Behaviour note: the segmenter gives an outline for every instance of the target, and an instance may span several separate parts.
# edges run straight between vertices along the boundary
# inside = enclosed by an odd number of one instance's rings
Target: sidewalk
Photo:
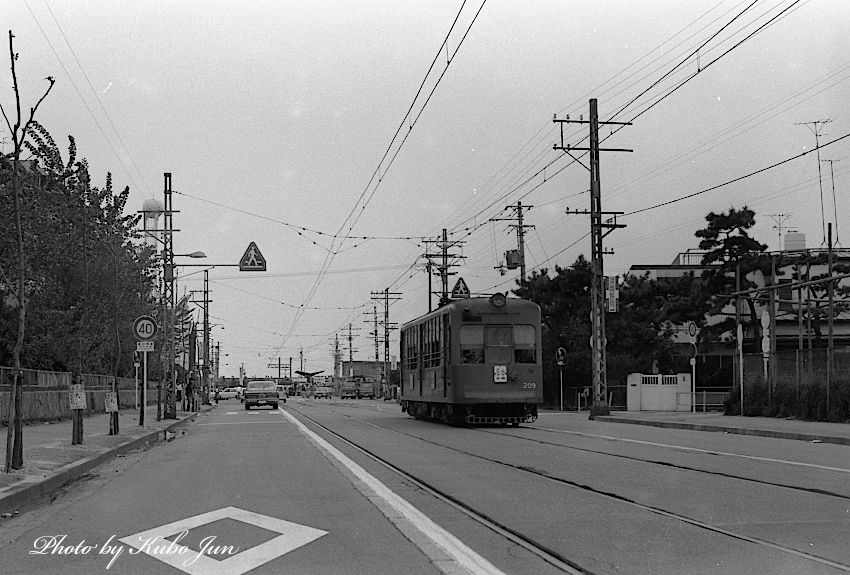
[[[13,512],[44,497],[64,484],[77,478],[111,458],[141,446],[166,439],[167,432],[194,419],[199,414],[215,406],[201,406],[201,412],[186,412],[178,409],[177,419],[164,419],[156,421],[157,405],[147,406],[145,414],[145,427],[139,427],[139,411],[134,409],[124,409],[119,412],[119,434],[109,436],[109,416],[103,412],[83,419],[83,445],[71,445],[72,422],[68,420],[59,422],[25,425],[23,431],[24,467],[6,474],[5,467],[7,427],[0,427],[0,514]]]
[[[850,424],[840,423],[812,422],[792,419],[760,417],[726,416],[718,412],[699,413],[669,412],[612,412],[609,416],[596,416],[595,421],[644,425],[658,427],[729,433],[846,445],[850,445]]]

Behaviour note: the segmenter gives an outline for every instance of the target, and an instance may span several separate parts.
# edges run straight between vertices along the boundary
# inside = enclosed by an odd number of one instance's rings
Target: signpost
[[[563,367],[565,363],[566,351],[563,347],[559,347],[556,351],[556,361],[559,368],[560,382],[560,408],[562,412],[564,409],[564,401],[563,378]]]
[[[83,444],[83,421],[82,412],[87,408],[87,401],[86,394],[84,390],[84,385],[76,383],[71,385],[71,389],[69,395],[69,402],[72,413],[72,445]]]
[[[692,321],[688,325],[688,330],[690,345],[690,362],[692,374],[691,387],[691,396],[692,412],[696,412],[696,394],[695,390],[696,374],[696,359],[698,351],[696,343],[698,330],[696,323]]]
[[[133,322],[133,331],[137,339],[137,352],[141,353],[143,357],[143,381],[141,406],[139,408],[139,425],[144,427],[145,423],[145,411],[147,403],[147,361],[148,353],[154,351],[154,338],[158,330],[157,322],[150,316],[140,316]]]

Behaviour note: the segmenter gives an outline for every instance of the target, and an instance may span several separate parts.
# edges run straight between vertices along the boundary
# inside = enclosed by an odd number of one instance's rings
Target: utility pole
[[[807,122],[797,122],[796,125],[806,125],[813,133],[816,140],[816,149],[818,168],[818,172],[822,221],[822,226],[823,240],[821,245],[826,242],[826,227],[824,205],[823,191],[822,182],[821,161],[819,149],[819,137],[824,126],[833,121],[828,118],[826,119]]]
[[[209,392],[210,386],[210,338],[209,305],[210,301],[209,296],[209,269],[204,269],[204,300],[203,304],[204,322],[204,328],[203,343],[204,347],[203,366],[203,388],[204,404],[210,405],[210,396]]]
[[[164,268],[162,302],[164,309],[163,320],[165,324],[164,336],[165,348],[164,352],[165,362],[163,373],[165,388],[165,407],[161,417],[161,385],[158,391],[158,400],[157,419],[176,419],[176,402],[175,383],[176,373],[174,368],[175,350],[175,332],[174,328],[176,299],[174,289],[173,215],[172,204],[172,186],[171,173],[164,173],[164,222],[163,245],[163,262]]]
[[[442,231],[442,240],[434,241],[430,240],[425,243],[437,243],[440,249],[440,253],[427,253],[427,248],[425,256],[430,261],[427,267],[429,275],[429,292],[430,292],[430,274],[433,268],[436,267],[439,273],[441,280],[441,296],[438,307],[445,305],[450,302],[449,293],[448,280],[449,276],[456,275],[456,272],[449,272],[450,268],[459,266],[457,260],[466,258],[462,255],[449,253],[449,248],[463,244],[460,240],[448,242],[447,231],[444,227]],[[435,266],[431,258],[439,258],[441,263]],[[430,293],[429,294],[429,312],[430,310]]]
[[[341,377],[341,353],[339,339],[339,335],[334,333],[334,377]]]
[[[369,333],[371,334],[374,340],[374,354],[375,369],[376,375],[379,371],[379,351],[380,337],[377,305],[373,303],[373,310],[370,312],[364,312],[368,319],[366,320],[373,324],[373,331]]]
[[[822,160],[823,163],[830,163],[830,168],[834,213],[835,235],[835,245],[841,246],[840,245],[838,222],[838,216],[836,198],[835,189],[834,174],[834,170],[833,163],[840,160],[827,159],[829,160]]]
[[[526,266],[524,242],[525,228],[534,228],[534,225],[523,225],[523,210],[529,210],[534,206],[523,206],[519,200],[516,205],[510,205],[505,207],[506,210],[513,210],[516,215],[514,217],[502,218],[493,218],[489,221],[515,221],[518,223],[508,226],[516,229],[517,234],[518,258],[518,262],[512,265],[507,253],[505,255],[508,269],[514,269],[518,266],[520,269],[521,284],[525,284],[526,278]]]
[[[582,165],[580,161],[572,155],[570,151],[590,151],[590,167],[584,166],[590,171],[591,223],[591,316],[592,330],[591,341],[594,402],[590,411],[590,418],[611,413],[607,395],[605,316],[605,282],[603,262],[604,249],[602,241],[613,229],[625,227],[625,225],[616,223],[616,216],[623,212],[603,212],[601,206],[600,161],[599,155],[601,151],[618,151],[631,152],[631,149],[604,149],[599,147],[598,125],[632,125],[627,122],[598,122],[597,99],[589,100],[590,114],[588,122],[582,119],[576,120],[552,118],[554,123],[560,123],[561,145],[555,144],[554,149],[562,150]],[[590,146],[585,148],[564,145],[563,127],[565,123],[589,124],[590,132]],[[613,215],[613,224],[610,219],[602,222],[603,215]]]
[[[278,383],[282,382],[282,372],[284,365],[282,362],[282,357],[277,357],[277,363],[272,363],[268,364],[268,368],[277,368],[278,374]]]
[[[383,292],[371,292],[371,299],[374,301],[382,301],[384,309],[384,322],[383,320],[384,334],[383,340],[384,346],[384,358],[383,367],[381,371],[381,386],[382,392],[388,391],[389,383],[388,367],[390,363],[390,330],[397,329],[398,324],[391,324],[389,320],[389,313],[390,301],[397,301],[401,299],[401,293],[395,292],[390,292],[388,287]]]

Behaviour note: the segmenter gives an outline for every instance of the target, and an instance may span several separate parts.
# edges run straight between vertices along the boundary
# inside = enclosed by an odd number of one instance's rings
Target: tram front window
[[[484,363],[484,329],[482,325],[462,325],[460,331],[461,359],[461,363],[468,364],[477,364]]]
[[[512,362],[513,351],[512,338],[512,330],[511,326],[487,326],[485,330],[485,362],[489,364],[508,364]]]
[[[515,363],[528,363],[532,364],[536,363],[535,334],[534,326],[529,325],[514,325],[514,359]]]

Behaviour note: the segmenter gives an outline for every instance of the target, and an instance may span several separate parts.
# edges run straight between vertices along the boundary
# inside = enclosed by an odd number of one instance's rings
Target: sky
[[[563,268],[590,251],[589,216],[565,212],[589,209],[587,157],[552,149],[562,138],[554,118],[588,119],[590,98],[598,99],[599,120],[632,123],[599,127],[603,148],[632,149],[600,153],[601,206],[627,225],[605,237],[605,274],[624,275],[633,264],[670,264],[680,252],[698,249],[694,232],[704,226],[706,214],[747,206],[757,213],[752,235],[775,250],[789,229],[804,233],[809,247],[822,246],[828,221],[839,243],[850,245],[850,222],[847,218],[850,133],[850,5],[845,0],[535,1],[482,0],[253,2],[227,1],[5,0],[3,12],[3,73],[8,74],[8,29],[13,31],[19,81],[26,108],[39,99],[52,75],[57,82],[36,116],[64,150],[71,134],[99,186],[110,172],[117,187],[130,186],[129,210],[140,210],[145,199],[163,197],[164,173],[172,173],[175,253],[206,252],[206,260],[177,258],[177,262],[219,264],[209,270],[212,339],[221,346],[221,375],[234,376],[243,364],[249,376],[277,375],[276,361],[332,373],[335,336],[346,360],[350,324],[354,359],[374,360],[374,343],[373,294],[387,290],[401,295],[390,304],[390,322],[402,324],[428,311],[428,280],[423,255],[439,249],[432,243],[445,227],[459,266],[453,269],[475,295],[513,290],[520,270],[497,271],[517,241],[506,206],[523,203],[528,270]],[[252,241],[267,260],[267,272],[240,272],[234,266]],[[202,268],[184,267],[179,270],[178,294],[204,289]],[[587,147],[587,124],[566,124],[563,144]],[[8,80],[0,91],[0,102],[7,108],[14,98]],[[398,354],[398,331],[391,332],[391,354]],[[0,147],[9,150],[8,131],[0,131]]]

